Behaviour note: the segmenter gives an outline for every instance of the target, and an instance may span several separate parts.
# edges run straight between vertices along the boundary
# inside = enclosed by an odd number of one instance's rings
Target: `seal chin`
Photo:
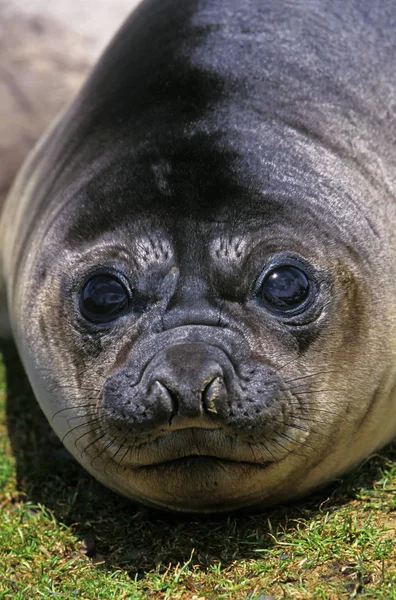
[[[221,429],[186,428],[186,429],[163,432],[150,441],[133,447],[125,443],[125,447],[109,447],[106,453],[97,448],[93,448],[91,465],[97,470],[95,474],[99,479],[105,474],[107,486],[110,480],[115,490],[150,505],[165,509],[187,512],[216,512],[235,509],[254,504],[259,498],[257,483],[262,493],[263,485],[267,480],[267,474],[291,453],[284,450],[281,456],[274,456],[271,452],[269,444],[248,443],[226,433]]]
[[[274,466],[272,463],[257,464],[217,458],[209,455],[189,455],[182,458],[132,469],[128,474],[134,486],[134,494],[136,498],[155,507],[184,512],[199,512],[210,513],[236,509],[254,504],[257,499],[254,482]]]

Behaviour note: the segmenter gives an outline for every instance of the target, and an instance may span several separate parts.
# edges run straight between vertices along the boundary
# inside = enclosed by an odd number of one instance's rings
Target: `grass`
[[[225,599],[262,600],[270,596],[276,599],[396,599],[396,444],[368,460],[351,474],[302,503],[269,511],[259,515],[207,517],[169,515],[136,506],[105,489],[80,468],[63,449],[42,415],[33,397],[12,345],[3,345],[0,374],[0,599],[22,600],[36,598],[75,599],[167,599],[184,600]]]

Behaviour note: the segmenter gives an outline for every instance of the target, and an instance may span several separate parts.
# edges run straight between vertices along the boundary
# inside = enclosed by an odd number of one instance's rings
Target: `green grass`
[[[38,598],[77,599],[236,599],[257,600],[266,593],[277,599],[289,598],[298,600],[356,598],[396,599],[396,446],[390,447],[367,461],[348,476],[305,502],[256,515],[215,517],[179,516],[156,512],[134,505],[105,489],[81,469],[64,451],[42,415],[32,395],[13,347],[4,344],[0,369],[0,599],[16,600]]]

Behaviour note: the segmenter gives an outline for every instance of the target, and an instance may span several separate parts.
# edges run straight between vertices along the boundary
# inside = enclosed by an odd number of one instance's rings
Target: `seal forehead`
[[[364,227],[370,236],[380,235],[381,219],[366,206],[382,192],[375,183],[381,173],[388,179],[390,169],[374,160],[365,169],[353,169],[353,161],[364,152],[371,138],[378,139],[383,128],[371,123],[369,106],[354,108],[344,87],[334,84],[353,75],[355,68],[336,52],[325,61],[315,46],[307,42],[306,55],[301,50],[304,41],[290,27],[290,18],[279,21],[279,10],[273,5],[255,5],[256,22],[251,22],[251,8],[238,5],[231,8],[219,0],[215,7],[205,1],[167,2],[146,2],[124,27],[52,137],[52,152],[48,152],[35,197],[36,203],[53,201],[69,210],[67,187],[90,171],[92,176],[68,237],[85,235],[87,239],[109,228],[153,212],[171,217],[176,222],[183,218],[199,221],[224,220],[224,212],[231,224],[237,220],[247,225],[261,219],[264,224],[289,220],[291,227],[302,206],[307,213],[316,213],[319,220],[324,207],[329,212],[330,230],[339,229],[348,242],[360,245],[351,223]],[[329,28],[322,32],[323,40],[334,45],[337,38],[336,16],[329,14]],[[314,18],[301,4],[287,8],[295,14],[298,27]],[[347,151],[350,138],[358,141],[353,153]],[[361,44],[360,37],[350,32],[357,45]],[[112,155],[110,160],[101,160],[107,153]],[[354,60],[359,62],[359,53],[353,53]]]

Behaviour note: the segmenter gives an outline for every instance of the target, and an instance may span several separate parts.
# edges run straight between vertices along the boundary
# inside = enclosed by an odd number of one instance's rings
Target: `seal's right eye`
[[[292,264],[280,264],[266,272],[263,277],[256,290],[256,297],[266,306],[270,309],[278,313],[291,314],[307,309],[310,305],[314,298],[314,286],[309,277],[302,269]]]
[[[80,297],[79,306],[82,316],[86,319],[93,322],[106,322],[114,320],[127,312],[130,307],[130,297],[127,289],[124,283],[116,276],[112,274],[95,274],[84,285],[80,293]]]

